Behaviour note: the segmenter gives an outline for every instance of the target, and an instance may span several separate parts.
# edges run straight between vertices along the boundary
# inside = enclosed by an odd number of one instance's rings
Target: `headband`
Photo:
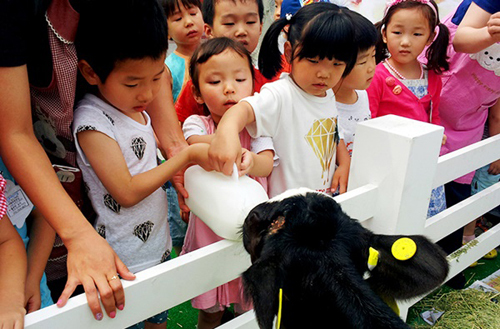
[[[418,2],[427,5],[431,8],[434,13],[436,17],[436,25],[439,25],[439,17],[436,9],[432,3],[428,0],[389,0],[387,3],[384,15],[385,16],[390,8],[393,6],[403,2],[409,1]]]

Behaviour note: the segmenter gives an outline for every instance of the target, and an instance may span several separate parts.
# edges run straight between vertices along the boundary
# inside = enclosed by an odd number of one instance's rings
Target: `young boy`
[[[73,129],[77,152],[77,160],[87,187],[89,197],[97,214],[95,228],[109,243],[131,272],[137,272],[168,260],[172,246],[167,219],[167,202],[166,195],[161,186],[189,163],[197,159],[200,149],[190,146],[161,165],[157,166],[156,153],[157,147],[149,116],[145,111],[147,107],[157,96],[162,86],[165,69],[164,62],[168,43],[166,19],[157,0],[94,0],[83,7],[75,44],[79,58],[78,67],[85,80],[94,88],[94,94],[86,94],[75,110]],[[146,320],[145,328],[166,328],[166,311]],[[108,279],[111,283],[118,279],[116,275]]]
[[[262,29],[262,21],[264,12],[264,8],[262,0],[204,0],[202,6],[203,17],[205,24],[205,32],[208,38],[221,37],[227,37],[242,43],[247,50],[251,53],[256,49]],[[184,122],[186,118],[193,114],[202,115],[206,115],[209,113],[204,113],[204,108],[195,101],[192,89],[192,83],[188,82],[183,92],[180,96],[175,106],[179,121]],[[259,92],[262,85],[269,81],[262,76],[258,70],[255,70],[254,88],[255,92]]]
[[[378,37],[376,29],[372,23],[363,16],[351,10],[349,13],[355,26],[355,42],[358,46],[358,52],[356,64],[350,73],[345,78],[341,79],[333,89],[335,94],[338,113],[339,126],[344,136],[344,141],[350,156],[352,156],[353,145],[355,137],[355,132],[357,123],[371,119],[371,113],[369,107],[368,96],[366,90],[369,86],[373,77],[376,65],[375,58],[375,46]]]
[[[189,78],[189,61],[194,51],[200,43],[204,30],[204,24],[201,12],[201,4],[199,0],[162,0],[163,6],[167,19],[167,23],[169,36],[175,43],[177,47],[175,51],[168,56],[165,62],[170,72],[172,80],[172,95],[175,104],[178,97]]]

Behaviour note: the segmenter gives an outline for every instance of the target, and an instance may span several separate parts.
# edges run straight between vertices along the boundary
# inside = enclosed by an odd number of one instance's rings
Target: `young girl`
[[[285,57],[291,65],[291,74],[282,74],[280,80],[264,85],[260,93],[245,99],[229,110],[221,121],[210,148],[209,154],[215,169],[230,175],[234,162],[238,164],[241,150],[237,135],[246,126],[252,137],[271,136],[276,150],[281,162],[273,171],[269,179],[269,195],[272,197],[290,188],[307,187],[328,193],[339,188],[340,193],[345,192],[349,170],[350,158],[344,143],[338,135],[336,106],[332,88],[342,77],[348,75],[355,63],[357,55],[357,46],[354,42],[354,27],[346,9],[329,3],[315,3],[301,8],[292,18],[288,15],[274,22],[266,34],[259,57],[259,67],[264,76],[274,76],[282,67],[281,54],[278,48],[278,35],[288,24],[287,41],[285,45]],[[339,165],[335,171],[335,161]]]
[[[216,38],[208,41],[200,46],[193,55],[190,67],[190,73],[193,83],[193,93],[197,102],[205,105],[210,112],[209,116],[192,115],[184,122],[183,129],[186,138],[189,144],[198,143],[210,143],[213,134],[222,117],[227,110],[243,98],[253,94],[253,69],[250,55],[241,43],[227,38]],[[194,308],[200,309],[198,324],[198,329],[213,328],[220,324],[224,308],[235,302],[235,312],[241,314],[251,308],[242,301],[240,279],[236,279],[199,296],[191,300]],[[244,148],[243,154],[241,175],[247,173],[260,177],[259,182],[266,188],[266,179],[273,167],[273,155],[274,151],[271,138],[263,138],[253,139],[244,130],[240,135],[240,140]],[[183,251],[185,253],[195,250],[212,243],[222,240],[197,217],[191,213]]]
[[[376,25],[382,36],[377,47],[377,59],[382,62],[377,65],[374,78],[368,90],[370,109],[373,118],[389,114],[393,114],[429,123],[440,125],[439,109],[440,95],[442,84],[439,74],[449,68],[446,55],[449,33],[447,28],[439,22],[438,8],[434,0],[395,0],[387,6],[385,17]],[[444,188],[441,186],[432,191],[431,201],[428,212],[428,217],[435,215],[446,208],[444,193]],[[418,57],[428,45],[426,53],[427,66],[420,64]],[[443,136],[443,143],[447,139]]]

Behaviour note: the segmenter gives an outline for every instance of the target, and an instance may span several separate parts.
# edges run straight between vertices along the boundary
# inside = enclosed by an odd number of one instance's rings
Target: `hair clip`
[[[285,16],[286,20],[289,21],[290,21],[293,15],[290,13],[286,13]]]

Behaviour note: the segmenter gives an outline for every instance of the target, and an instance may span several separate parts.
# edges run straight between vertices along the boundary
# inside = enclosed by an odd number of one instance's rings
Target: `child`
[[[389,114],[393,114],[438,125],[440,124],[439,110],[440,94],[442,85],[440,76],[441,72],[449,68],[447,61],[446,52],[449,36],[448,29],[439,22],[438,8],[433,0],[395,0],[387,6],[385,17],[376,25],[383,36],[378,45],[377,58],[384,61],[377,65],[374,78],[368,90],[370,109],[373,118]],[[441,186],[433,190],[427,216],[431,217],[445,209],[446,205],[444,187]],[[430,46],[426,52],[427,66],[425,67],[419,62],[418,57],[426,46]],[[444,135],[443,145],[446,139]]]
[[[167,19],[167,23],[169,36],[175,43],[177,47],[175,51],[168,56],[165,63],[169,69],[172,81],[172,97],[173,95],[174,104],[189,78],[189,61],[193,53],[200,43],[203,34],[204,24],[200,8],[201,4],[199,0],[164,0],[163,5]]]
[[[73,127],[77,151],[77,160],[87,187],[89,197],[97,214],[95,228],[109,243],[131,272],[137,272],[170,259],[171,243],[167,218],[167,204],[166,195],[161,186],[189,163],[199,158],[207,148],[203,144],[190,146],[158,167],[156,156],[156,143],[149,116],[144,110],[155,98],[160,90],[168,41],[164,13],[156,0],[129,1],[104,1],[98,0],[89,5],[80,20],[76,43],[79,58],[78,67],[85,80],[95,88],[95,94],[86,94],[76,109]],[[166,328],[166,311],[146,320],[145,328]],[[112,284],[119,277],[115,275],[107,279]],[[111,312],[110,317],[114,317],[117,313]]]
[[[221,37],[227,37],[242,43],[247,50],[251,53],[256,49],[262,29],[262,23],[264,12],[264,8],[262,0],[204,0],[202,6],[203,17],[205,24],[205,32],[208,38]],[[193,97],[192,88],[192,83],[188,82],[183,93],[180,96],[175,106],[179,121],[184,122],[186,118],[193,114],[206,115],[204,107],[196,102]],[[254,80],[254,88],[256,92],[260,91],[261,86],[269,81],[256,70]]]
[[[25,297],[25,289],[27,266],[26,253],[21,239],[12,225],[10,219],[6,216],[7,208],[7,203],[4,194],[6,182],[0,174],[0,291],[3,291],[0,295],[0,328],[23,328],[26,311],[24,307]]]
[[[300,9],[294,16],[280,19],[273,23],[264,38],[258,60],[263,64],[260,68],[265,76],[273,76],[282,69],[281,54],[278,48],[278,37],[284,27],[288,25],[287,38],[285,45],[285,55],[291,66],[291,74],[282,74],[280,80],[265,85],[259,94],[246,98],[230,109],[222,119],[211,145],[209,154],[215,169],[229,175],[232,171],[233,163],[239,163],[241,149],[237,134],[246,127],[252,137],[267,136],[272,137],[276,152],[280,158],[280,164],[273,171],[269,179],[269,196],[273,197],[290,188],[305,187],[328,193],[338,189],[341,194],[346,191],[350,159],[341,136],[338,135],[337,112],[332,88],[353,69],[357,55],[357,47],[354,42],[354,26],[346,8],[342,8],[330,3],[314,3]],[[335,160],[339,167],[335,171]]]
[[[243,98],[253,94],[253,69],[250,54],[241,44],[228,38],[214,38],[201,45],[196,51],[192,58],[190,66],[190,73],[193,83],[193,92],[198,103],[205,104],[210,112],[209,116],[192,115],[184,122],[183,131],[189,144],[198,143],[209,143],[218,124],[227,110]],[[250,306],[243,302],[241,291],[241,279],[236,279],[199,296],[192,300],[193,307],[199,309],[198,329],[213,328],[220,325],[222,316],[226,307],[235,302],[235,313],[240,314],[249,310]],[[248,173],[252,175],[262,177],[258,181],[266,187],[266,179],[273,167],[273,157],[274,149],[270,138],[251,139],[247,132],[242,132],[239,137],[244,148],[242,170],[239,175]],[[211,230],[197,217],[191,213],[183,253],[187,253],[222,239]]]
[[[345,144],[350,156],[352,155],[356,127],[357,123],[369,120],[371,116],[366,89],[368,88],[374,75],[375,69],[375,47],[378,37],[377,31],[373,24],[363,16],[353,11],[350,11],[355,27],[355,43],[358,47],[358,54],[356,63],[349,75],[339,81],[333,89],[336,99],[336,104],[338,111],[340,129],[343,134]]]

